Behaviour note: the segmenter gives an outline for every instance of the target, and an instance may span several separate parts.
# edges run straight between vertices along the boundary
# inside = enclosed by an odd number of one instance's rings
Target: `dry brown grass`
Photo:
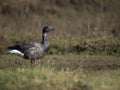
[[[55,27],[55,32],[50,34],[49,37],[52,43],[52,47],[56,49],[51,50],[52,53],[60,51],[62,52],[66,51],[70,52],[75,50],[81,52],[81,48],[88,51],[102,51],[106,52],[106,47],[107,49],[107,53],[110,49],[113,54],[115,52],[120,53],[120,42],[119,38],[120,36],[120,11],[119,13],[120,4],[119,0],[105,0],[107,1],[101,0],[102,1],[96,0],[51,0],[53,1],[44,0],[38,1],[40,0],[16,0],[18,1],[12,0],[1,0],[0,3],[0,52],[3,52],[8,45],[14,44],[22,42],[35,41],[39,41],[41,37],[41,30],[44,25],[49,24]]]

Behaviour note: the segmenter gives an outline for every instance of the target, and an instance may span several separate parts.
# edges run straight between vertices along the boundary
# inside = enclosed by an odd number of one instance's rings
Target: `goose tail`
[[[23,53],[18,50],[13,49],[15,50],[10,50],[6,53],[11,54],[15,54],[22,57],[24,56],[24,53]]]

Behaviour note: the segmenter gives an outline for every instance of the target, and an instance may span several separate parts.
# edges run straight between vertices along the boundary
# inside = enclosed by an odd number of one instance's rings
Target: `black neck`
[[[42,44],[44,48],[44,51],[47,51],[49,48],[49,42],[47,37],[47,33],[43,33],[42,36]]]
[[[48,43],[47,33],[43,33],[42,36],[42,44],[43,44],[47,41]]]

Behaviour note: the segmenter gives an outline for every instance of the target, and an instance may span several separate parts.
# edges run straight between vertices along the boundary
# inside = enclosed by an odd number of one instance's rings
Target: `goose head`
[[[44,26],[43,31],[41,32],[46,33],[50,32],[48,31],[53,31],[55,29],[53,27],[49,26]]]

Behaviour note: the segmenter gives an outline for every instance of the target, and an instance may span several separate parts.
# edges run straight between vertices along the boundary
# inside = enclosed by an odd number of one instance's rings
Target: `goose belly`
[[[39,59],[43,57],[44,55],[44,54],[43,50],[37,49],[37,50],[33,48],[29,49],[28,50],[24,52],[24,58],[29,59],[34,59],[32,60],[36,59]]]

